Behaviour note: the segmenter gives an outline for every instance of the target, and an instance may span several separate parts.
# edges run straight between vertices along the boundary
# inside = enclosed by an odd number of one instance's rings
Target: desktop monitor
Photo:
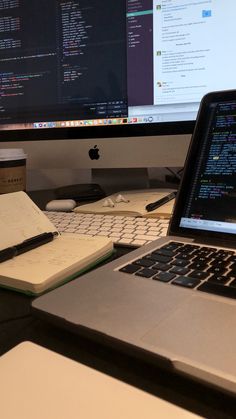
[[[23,147],[28,155],[28,163],[31,168],[109,168],[183,167],[189,142],[202,96],[209,91],[235,88],[235,66],[234,41],[236,37],[236,26],[234,20],[236,5],[233,0],[219,1],[161,0],[2,0],[0,6],[0,147]]]

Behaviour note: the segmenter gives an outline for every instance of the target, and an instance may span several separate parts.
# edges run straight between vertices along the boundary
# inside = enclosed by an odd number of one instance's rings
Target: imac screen
[[[200,101],[203,95],[209,91],[235,88],[235,63],[234,44],[236,36],[236,26],[234,20],[236,9],[235,1],[220,2],[215,0],[199,1],[159,0],[1,0],[0,5],[0,141],[101,138],[157,135],[190,134],[193,129]]]

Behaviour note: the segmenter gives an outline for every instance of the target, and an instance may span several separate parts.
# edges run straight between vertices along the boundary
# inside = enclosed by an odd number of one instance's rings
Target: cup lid
[[[0,149],[0,161],[18,160],[25,159],[26,159],[27,155],[25,154],[23,149],[17,149],[14,148],[10,149]]]

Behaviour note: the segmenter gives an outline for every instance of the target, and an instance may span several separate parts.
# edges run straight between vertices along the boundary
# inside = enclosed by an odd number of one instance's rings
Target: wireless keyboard
[[[44,212],[55,226],[59,232],[63,232],[83,234],[91,236],[105,236],[110,238],[113,242],[115,246],[126,246],[135,248],[151,242],[166,235],[169,223],[169,219],[161,218],[147,218],[127,216],[109,215],[89,214],[58,212],[44,211]]]

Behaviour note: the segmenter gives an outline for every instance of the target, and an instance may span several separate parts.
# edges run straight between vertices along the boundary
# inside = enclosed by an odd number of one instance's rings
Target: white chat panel
[[[236,27],[234,20],[235,0],[227,0],[221,2],[214,0],[197,1],[185,0],[154,0],[153,13],[154,25],[154,47],[153,51],[154,57],[154,104],[162,104],[199,102],[204,94],[210,91],[229,89],[234,87],[236,61],[233,54],[236,35]]]

